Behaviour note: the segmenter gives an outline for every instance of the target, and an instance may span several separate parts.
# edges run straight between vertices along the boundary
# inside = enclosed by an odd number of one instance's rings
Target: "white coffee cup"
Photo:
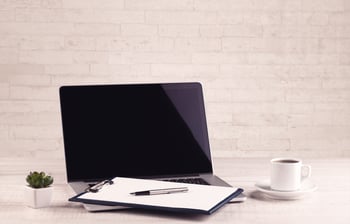
[[[270,185],[271,189],[281,191],[295,191],[300,189],[302,182],[311,176],[311,165],[303,165],[301,159],[291,158],[276,158],[271,160],[271,174]]]

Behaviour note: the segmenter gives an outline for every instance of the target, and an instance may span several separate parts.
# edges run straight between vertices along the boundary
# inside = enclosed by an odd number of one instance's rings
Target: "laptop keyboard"
[[[175,182],[182,183],[196,184],[205,185],[209,185],[206,181],[201,178],[180,178],[178,179],[167,179],[163,181]]]

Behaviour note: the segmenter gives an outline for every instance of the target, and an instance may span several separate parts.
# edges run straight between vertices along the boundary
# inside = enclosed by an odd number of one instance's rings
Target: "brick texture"
[[[67,84],[161,82],[200,81],[204,87],[209,131],[213,157],[264,157],[287,156],[307,157],[350,156],[350,5],[347,0],[270,0],[256,1],[234,0],[65,0],[29,0],[25,1],[0,1],[0,156],[45,157],[52,156],[64,158],[58,96],[58,87]]]

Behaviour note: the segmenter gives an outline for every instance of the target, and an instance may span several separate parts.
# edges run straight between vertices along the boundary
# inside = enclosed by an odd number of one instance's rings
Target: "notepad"
[[[112,180],[113,184],[103,186],[97,193],[89,192],[85,192],[69,199],[69,201],[78,202],[101,205],[109,205],[114,206],[116,205],[134,208],[155,209],[182,212],[190,212],[195,213],[210,214],[216,211],[233,198],[239,195],[243,190],[239,188],[230,187],[214,186],[179,183],[152,180],[118,177],[117,177]],[[154,189],[171,188],[175,188],[177,187],[187,187],[188,191],[184,193],[165,194],[142,196],[134,196],[129,193]]]

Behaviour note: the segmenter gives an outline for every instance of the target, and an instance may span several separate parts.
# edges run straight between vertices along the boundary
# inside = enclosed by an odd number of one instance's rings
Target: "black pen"
[[[188,188],[186,187],[180,187],[178,188],[174,188],[156,189],[143,191],[133,192],[129,194],[136,196],[149,195],[169,194],[174,193],[188,192]]]

